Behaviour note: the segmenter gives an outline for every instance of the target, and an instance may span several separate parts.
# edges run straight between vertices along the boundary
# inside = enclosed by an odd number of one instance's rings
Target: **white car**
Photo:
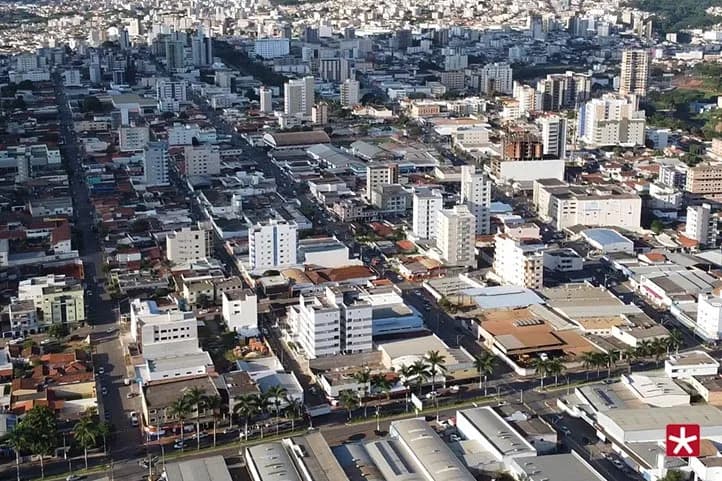
[[[101,389],[101,392],[103,396],[106,396],[108,393],[107,389],[104,385]]]

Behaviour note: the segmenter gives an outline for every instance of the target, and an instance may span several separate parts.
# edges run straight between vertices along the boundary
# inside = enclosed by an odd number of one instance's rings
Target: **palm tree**
[[[221,398],[217,395],[206,395],[202,400],[203,409],[210,411],[213,421],[213,446],[216,447],[216,439],[217,431],[216,429],[217,423],[223,403]]]
[[[111,425],[107,422],[101,422],[98,426],[98,434],[102,437],[103,441],[103,447],[104,455],[107,455],[107,437],[110,436],[111,430]]]
[[[670,350],[674,350],[676,355],[680,354],[679,353],[679,347],[683,344],[683,339],[682,335],[680,331],[676,329],[670,331],[669,336],[666,340],[667,346],[667,356]]]
[[[20,480],[20,451],[25,450],[27,445],[27,440],[26,435],[21,426],[17,425],[9,434],[7,440],[9,445],[13,450],[15,454],[16,460],[16,476],[18,481]]]
[[[616,363],[620,357],[620,352],[614,350],[607,353],[604,359],[606,367],[607,367],[608,373],[607,377],[611,377],[611,372]]]
[[[409,388],[411,384],[411,378],[414,374],[413,367],[402,364],[399,369],[398,373],[401,378],[401,381],[405,389],[405,408],[408,413],[409,397]]]
[[[265,394],[265,396],[274,406],[275,417],[276,427],[276,433],[278,436],[279,430],[279,426],[280,408],[283,399],[287,396],[288,392],[286,388],[280,385],[276,385],[270,387]]]
[[[596,357],[597,353],[592,351],[588,351],[583,353],[582,358],[582,363],[584,368],[586,372],[586,380],[589,380],[589,372],[592,368],[596,367]]]
[[[549,361],[547,359],[543,359],[539,357],[533,359],[532,366],[534,367],[535,371],[539,376],[540,380],[540,389],[544,389],[544,380],[548,372],[548,365]]]
[[[240,416],[244,422],[244,428],[243,435],[247,441],[248,437],[248,425],[251,418],[260,412],[260,398],[256,395],[249,395],[245,396],[234,398],[233,411],[232,415]]]
[[[432,383],[432,391],[435,391],[435,385],[437,373],[439,374],[446,371],[445,361],[446,357],[437,351],[430,351],[426,353],[425,359],[429,367],[430,375]]]
[[[84,450],[85,469],[88,469],[87,455],[89,447],[94,447],[97,441],[98,431],[95,421],[89,416],[83,416],[74,426],[72,431],[74,438]]]
[[[495,356],[485,352],[483,354],[474,356],[474,366],[479,374],[479,389],[482,389],[482,381],[483,379],[484,396],[487,396],[487,376],[493,374],[496,360]]]
[[[563,373],[566,369],[566,367],[563,363],[559,358],[554,358],[547,361],[546,369],[548,373],[554,377],[554,384],[558,386],[558,376]]]
[[[368,367],[364,366],[361,370],[354,373],[353,376],[354,380],[362,386],[362,390],[363,394],[361,397],[361,402],[363,406],[364,410],[364,417],[367,417],[367,406],[364,400],[368,395],[370,386],[370,383],[372,378],[370,370]]]
[[[295,431],[295,422],[296,418],[300,417],[300,414],[303,407],[303,403],[295,397],[286,396],[285,400],[286,402],[286,412],[290,413],[291,425],[291,431]]]
[[[666,339],[659,338],[655,338],[651,344],[651,353],[654,357],[658,365],[662,357],[666,355],[668,347]]]
[[[184,450],[184,433],[185,421],[192,411],[193,405],[191,404],[186,396],[182,396],[171,403],[168,409],[168,416],[172,418],[178,419],[181,427],[180,431],[181,449],[182,453]]]
[[[421,388],[423,384],[427,381],[431,374],[429,367],[424,360],[419,359],[412,364],[411,369],[415,378],[419,397],[421,394]]]
[[[190,407],[194,410],[195,414],[196,434],[195,432],[197,443],[197,450],[200,450],[200,412],[202,407],[202,402],[205,396],[205,390],[195,386],[186,391],[184,395]]]
[[[377,374],[372,377],[371,382],[372,388],[376,391],[381,393],[385,396],[387,400],[390,398],[391,390],[393,387],[393,383],[388,379],[386,375],[382,374]]]
[[[638,354],[637,350],[633,348],[629,348],[623,351],[623,355],[628,364],[628,373],[631,374],[632,369],[632,365],[635,359],[637,358]]]
[[[637,352],[637,357],[643,359],[649,357],[652,353],[652,345],[651,341],[647,340],[643,340],[638,343],[636,348]]]
[[[352,410],[358,406],[358,398],[357,393],[351,390],[344,390],[339,393],[339,401],[342,406],[348,411],[348,416],[349,422],[352,418]]]

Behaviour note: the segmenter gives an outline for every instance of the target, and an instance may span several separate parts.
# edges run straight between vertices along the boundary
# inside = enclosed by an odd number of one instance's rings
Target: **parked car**
[[[67,481],[77,481],[81,479],[80,476],[74,474],[70,474],[64,479]]]
[[[173,446],[174,449],[182,449],[186,447],[188,447],[188,442],[189,441],[185,440],[182,442],[179,440],[175,442]]]
[[[107,388],[104,385],[101,389],[101,392],[103,396],[106,396],[108,392]]]
[[[103,373],[104,375],[105,371],[104,367],[100,367],[99,369],[98,367],[97,373],[102,375]]]
[[[139,425],[138,415],[135,411],[131,411],[130,416],[130,421],[132,426],[135,427]]]

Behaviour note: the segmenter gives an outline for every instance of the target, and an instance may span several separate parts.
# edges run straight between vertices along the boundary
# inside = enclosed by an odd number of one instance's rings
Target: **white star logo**
[[[697,435],[686,436],[686,426],[680,426],[679,436],[671,435],[668,437],[670,441],[675,443],[675,446],[673,450],[673,455],[679,455],[683,448],[686,454],[691,455],[694,451],[690,443],[692,443],[698,440]]]

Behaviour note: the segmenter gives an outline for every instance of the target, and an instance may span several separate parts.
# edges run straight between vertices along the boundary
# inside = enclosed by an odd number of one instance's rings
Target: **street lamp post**
[[[376,415],[376,429],[377,433],[380,432],[380,407],[378,404],[376,407],[375,417]]]

